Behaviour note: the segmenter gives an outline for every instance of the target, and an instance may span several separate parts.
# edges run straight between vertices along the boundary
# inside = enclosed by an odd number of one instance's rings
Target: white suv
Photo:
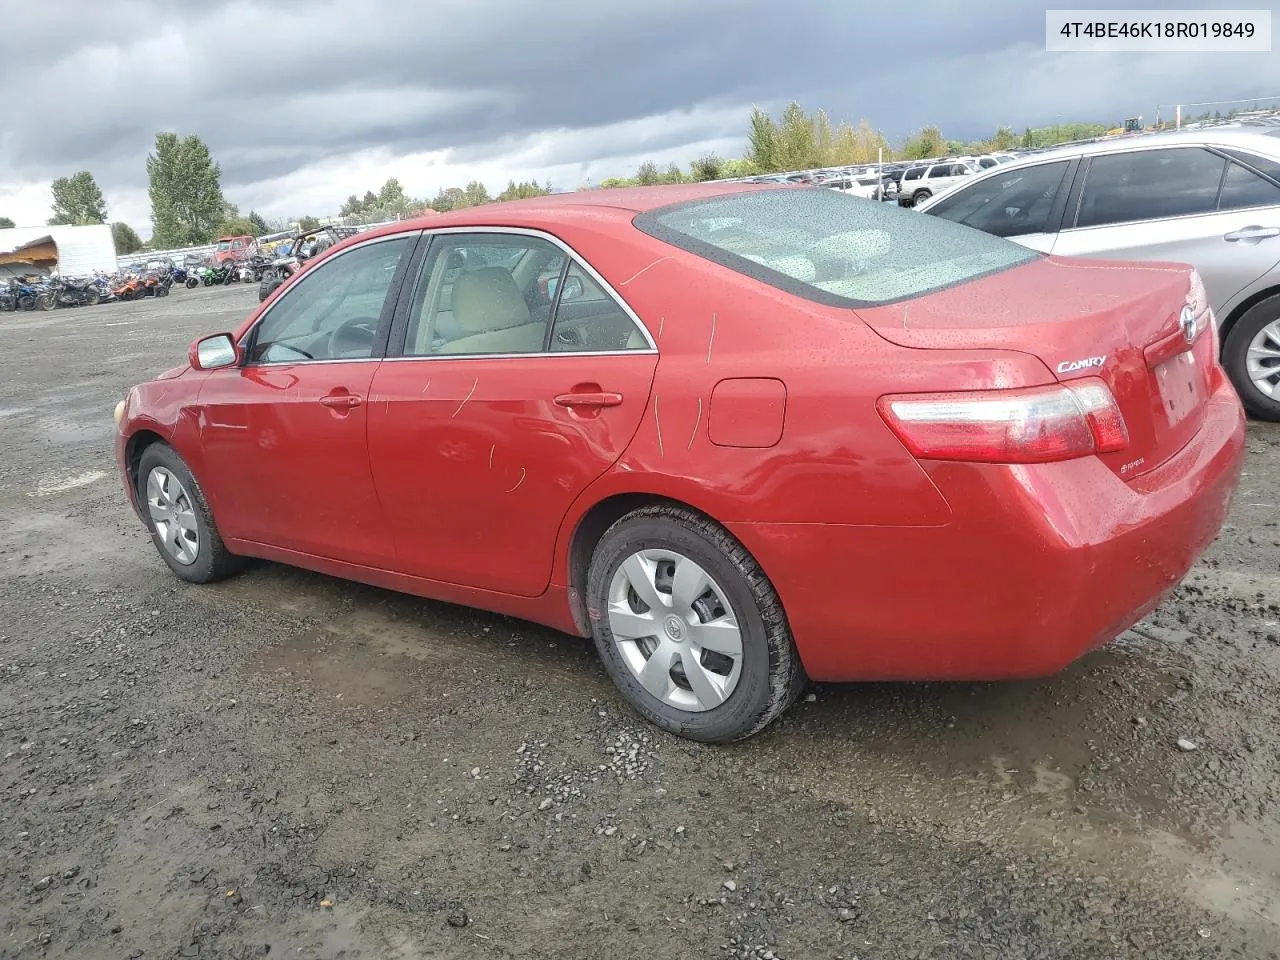
[[[924,168],[913,168],[904,175],[898,200],[901,206],[914,206],[933,196],[943,193],[977,172],[969,163],[959,160],[946,160],[934,163]]]

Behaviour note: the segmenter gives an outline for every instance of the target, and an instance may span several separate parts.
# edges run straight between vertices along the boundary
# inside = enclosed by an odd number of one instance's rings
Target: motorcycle
[[[51,289],[55,292],[56,304],[60,306],[93,306],[98,304],[101,298],[100,290],[93,281],[84,279],[58,279],[51,284]]]
[[[17,302],[16,281],[10,280],[0,288],[0,312],[14,312],[17,308]]]
[[[206,286],[221,285],[235,282],[231,279],[233,272],[229,265],[224,264],[216,266],[205,267],[201,274],[201,282]]]
[[[113,297],[123,302],[133,301],[139,297],[143,288],[141,278],[135,275],[128,275],[112,289]]]

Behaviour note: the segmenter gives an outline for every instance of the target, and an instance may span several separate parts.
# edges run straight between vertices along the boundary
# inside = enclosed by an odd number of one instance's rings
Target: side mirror
[[[209,370],[238,365],[241,359],[240,351],[229,334],[220,334],[200,339],[192,344],[189,350],[188,357],[191,367],[196,370]]]

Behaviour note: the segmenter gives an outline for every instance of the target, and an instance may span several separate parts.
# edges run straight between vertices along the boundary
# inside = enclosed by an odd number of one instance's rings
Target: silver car
[[[1280,128],[1229,127],[1126,137],[1060,148],[989,170],[920,205],[919,210],[1002,236],[1046,253],[1125,260],[1175,261],[1192,264],[1201,274],[1219,324],[1223,362],[1247,409],[1257,417],[1280,421]]]

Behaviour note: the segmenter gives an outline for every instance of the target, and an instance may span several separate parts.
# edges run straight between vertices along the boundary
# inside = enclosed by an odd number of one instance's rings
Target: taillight
[[[1128,443],[1127,429],[1120,411],[1104,380],[1084,377],[1069,384],[1009,390],[885,396],[878,403],[879,413],[916,458],[999,463],[1034,463],[1064,460],[1124,449]]]

